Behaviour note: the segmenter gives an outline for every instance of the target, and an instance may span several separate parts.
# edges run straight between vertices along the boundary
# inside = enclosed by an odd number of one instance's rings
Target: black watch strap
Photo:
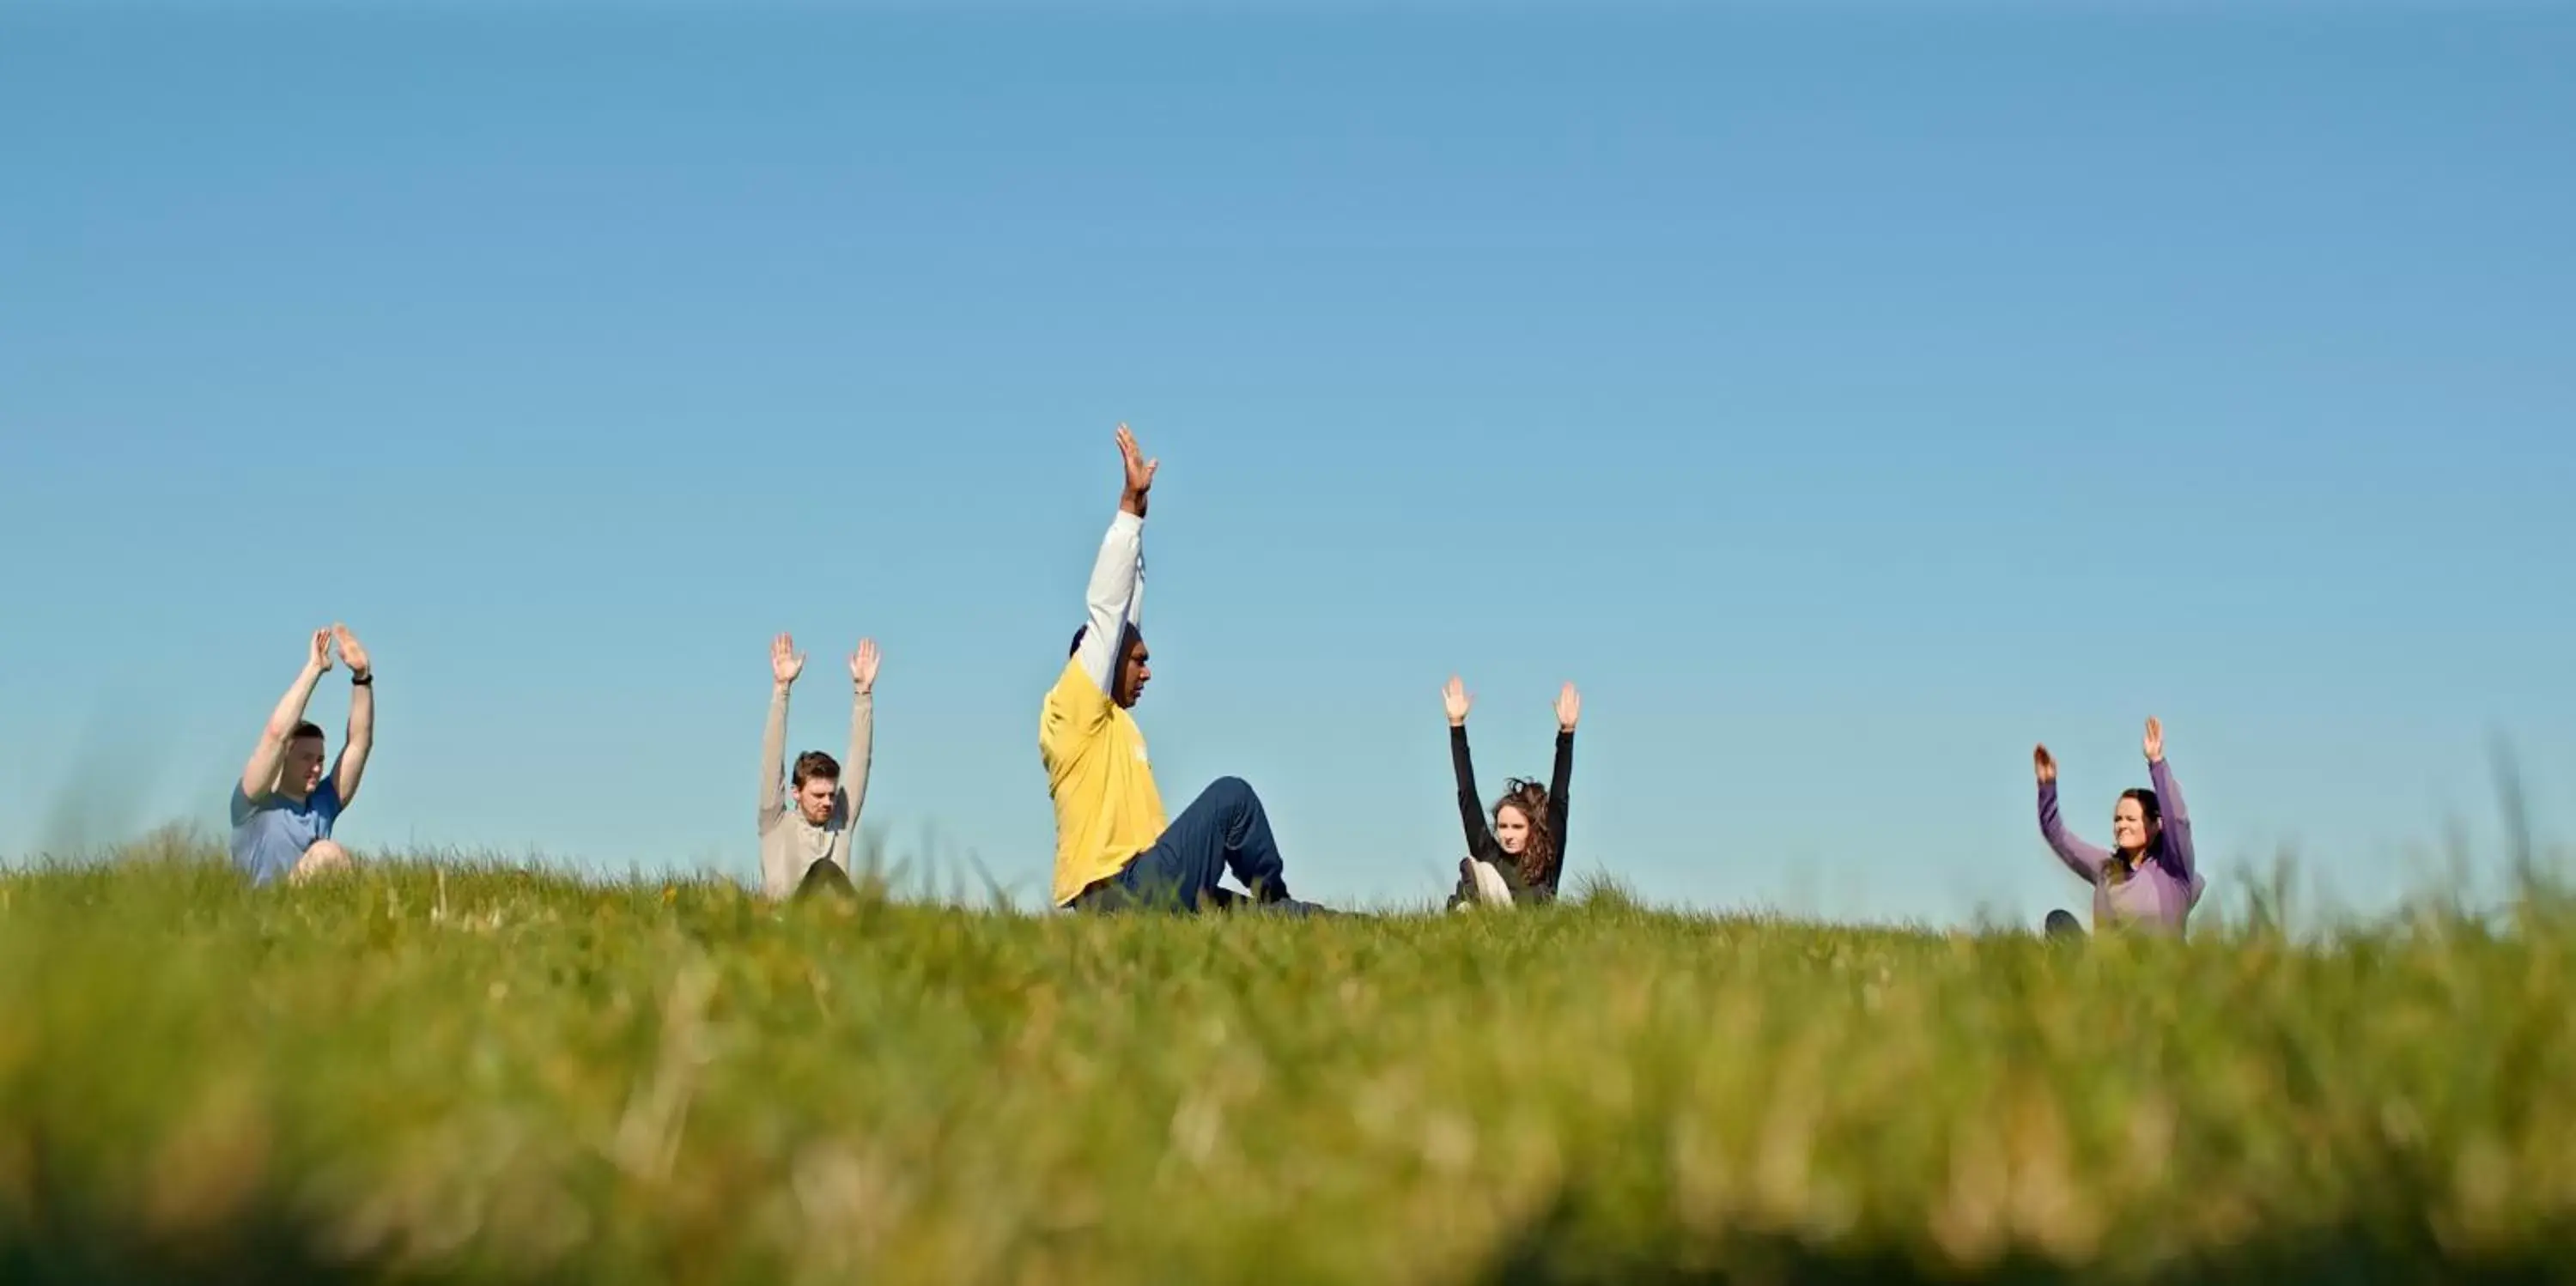
[[[373,680],[373,675],[371,670],[363,675],[353,674],[351,680],[352,686],[372,686]]]

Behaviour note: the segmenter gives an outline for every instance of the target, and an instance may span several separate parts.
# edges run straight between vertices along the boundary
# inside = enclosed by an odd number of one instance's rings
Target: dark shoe
[[[2070,912],[2060,909],[2049,912],[2044,922],[2045,933],[2049,938],[2081,940],[2086,934],[2077,919]]]

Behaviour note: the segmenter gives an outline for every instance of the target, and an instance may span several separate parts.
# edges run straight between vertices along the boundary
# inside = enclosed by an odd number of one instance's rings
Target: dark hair
[[[2113,883],[2125,882],[2138,867],[2162,851],[2163,838],[2160,830],[2148,840],[2146,848],[2132,858],[2125,857],[2115,850],[2105,864],[2105,876]],[[2121,801],[2135,800],[2140,804],[2144,822],[2151,826],[2159,826],[2161,820],[2160,803],[2155,792],[2148,788],[2131,788],[2118,796]]]
[[[1113,655],[1114,662],[1122,662],[1140,640],[1142,636],[1132,621],[1122,623],[1118,649]],[[1069,658],[1077,653],[1090,628],[1087,622],[1075,631],[1068,649]]]
[[[792,786],[800,790],[809,779],[818,778],[833,780],[837,782],[841,774],[840,765],[831,755],[821,751],[808,751],[799,755],[795,762],[792,774]]]
[[[1121,684],[1129,659],[1141,641],[1141,634],[1132,621],[1122,622],[1117,649],[1113,654],[1107,691],[1115,702],[1123,703],[1126,698],[1121,697]],[[1068,655],[1077,655],[1090,627],[1087,622],[1074,633]]]
[[[1524,883],[1534,887],[1544,883],[1556,864],[1555,838],[1549,828],[1547,811],[1548,789],[1537,781],[1515,777],[1508,780],[1504,794],[1496,803],[1493,810],[1498,820],[1500,810],[1507,806],[1520,809],[1528,820],[1527,838],[1517,864]]]
[[[308,720],[298,722],[290,737],[290,741],[307,738],[324,739],[326,735],[320,725]]]

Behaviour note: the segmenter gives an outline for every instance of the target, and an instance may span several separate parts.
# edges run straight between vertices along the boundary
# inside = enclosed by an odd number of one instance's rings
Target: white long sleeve
[[[1086,593],[1087,627],[1077,652],[1083,670],[1105,694],[1111,690],[1123,625],[1140,621],[1143,586],[1142,518],[1120,510],[1104,535]]]

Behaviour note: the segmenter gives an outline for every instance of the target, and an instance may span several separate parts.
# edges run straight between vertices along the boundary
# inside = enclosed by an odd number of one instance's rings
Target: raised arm
[[[340,806],[344,809],[353,801],[362,780],[372,749],[375,715],[371,658],[361,643],[344,624],[334,624],[333,631],[340,657],[351,670],[350,708],[343,749],[332,774]]]
[[[1450,742],[1462,828],[1469,855],[1478,860],[1504,865],[1505,856],[1486,821],[1477,788],[1468,739],[1464,726],[1472,701],[1459,678],[1453,675],[1444,689],[1443,698],[1450,729]]]
[[[1548,825],[1556,847],[1556,860],[1547,878],[1551,894],[1557,889],[1565,866],[1570,808],[1569,792],[1574,733],[1579,719],[1581,700],[1576,687],[1569,682],[1562,686],[1556,705],[1558,728],[1549,790]]]
[[[1103,693],[1112,693],[1123,625],[1140,621],[1143,581],[1142,529],[1150,487],[1159,462],[1145,459],[1126,425],[1118,426],[1117,442],[1124,464],[1124,485],[1120,507],[1103,539],[1086,592],[1086,628],[1077,652],[1082,669]]]
[[[277,703],[244,766],[239,784],[243,795],[255,802],[265,797],[274,786],[294,729],[302,722],[313,691],[321,675],[330,668],[331,631],[326,628],[313,631],[308,658],[302,670]]]
[[[872,742],[873,688],[880,659],[878,650],[872,639],[863,639],[849,662],[853,685],[852,714],[849,743],[843,769],[842,786],[846,796],[845,826],[850,832],[854,844],[867,792],[872,761]]]
[[[2164,850],[2179,867],[2196,901],[2203,884],[2197,872],[2191,824],[2184,798],[2164,756],[2160,721],[2152,718],[2147,721],[2144,749],[2148,761],[2151,783],[2158,799]]]
[[[2044,839],[2066,867],[2090,884],[2097,884],[2102,877],[2102,865],[2111,857],[2110,852],[2080,839],[2067,830],[2060,815],[2055,761],[2043,745],[2034,750],[2034,765],[2037,778],[2039,826]]]
[[[773,685],[763,737],[761,769],[762,781],[757,817],[759,832],[765,834],[784,816],[786,805],[783,792],[785,733],[791,688],[805,661],[794,649],[791,635],[782,633],[774,637],[771,652],[773,667]]]

